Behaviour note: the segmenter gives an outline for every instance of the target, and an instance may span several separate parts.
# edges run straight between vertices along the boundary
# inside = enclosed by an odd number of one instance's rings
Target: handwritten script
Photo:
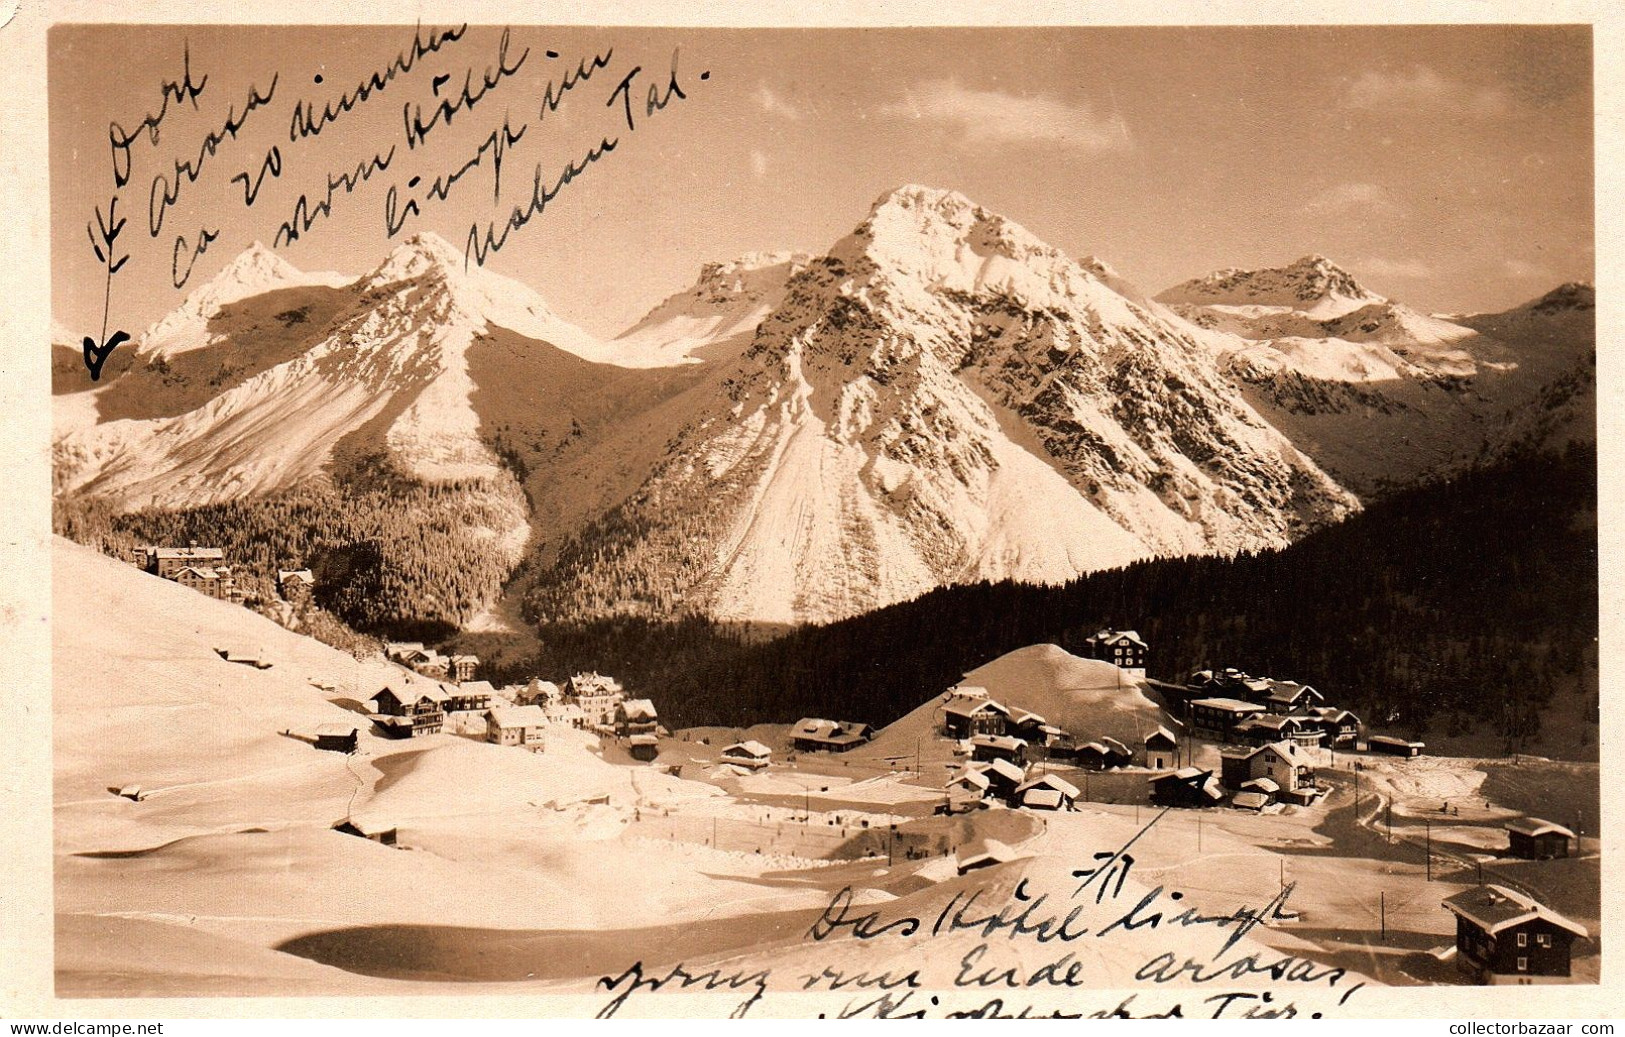
[[[608,46],[568,56],[537,39],[520,43],[511,29],[426,28],[419,23],[395,54],[375,67],[344,73],[333,86],[321,70],[353,66],[349,53],[309,53],[306,68],[275,68],[242,85],[226,85],[233,59],[199,52],[189,39],[179,38],[172,71],[159,79],[144,105],[139,85],[131,95],[130,112],[108,120],[106,181],[85,228],[104,286],[100,332],[84,337],[84,361],[93,381],[129,332],[107,332],[132,253],[144,258],[137,268],[166,266],[170,290],[189,285],[201,260],[217,243],[241,247],[257,236],[280,250],[343,223],[346,240],[354,237],[355,215],[371,207],[380,240],[396,238],[439,209],[439,221],[464,221],[464,266],[483,265],[542,214],[563,192],[620,150],[655,118],[692,98],[697,85],[711,79],[709,68],[690,74],[679,53],[637,55]],[[145,203],[145,218],[132,233],[125,211]],[[515,180],[504,167],[527,151],[525,172]],[[558,121],[566,104],[579,108],[573,129]],[[154,284],[134,283],[128,290],[150,298]]]
[[[835,1009],[820,1014],[840,1018],[1317,1018],[1346,1006],[1365,983],[1343,969],[1241,942],[1258,927],[1295,919],[1288,906],[1294,887],[1288,882],[1264,905],[1209,915],[1183,903],[1184,893],[1159,884],[1142,892],[1128,881],[1135,863],[1129,849],[1161,814],[1120,848],[1096,853],[1070,875],[1081,882],[1071,890],[1039,888],[1029,874],[1014,881],[957,884],[930,913],[913,914],[860,906],[850,886],[835,893],[798,946],[761,955],[761,963],[704,967],[681,962],[653,967],[640,960],[596,984],[608,996],[597,1016],[613,1017],[636,998],[678,993],[727,997],[732,1017],[743,1017],[774,995],[836,995]],[[1095,1005],[1091,991],[1131,986],[1147,989]]]

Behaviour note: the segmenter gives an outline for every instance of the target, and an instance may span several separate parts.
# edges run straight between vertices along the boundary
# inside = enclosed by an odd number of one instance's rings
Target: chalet
[[[1459,969],[1482,984],[1540,984],[1569,982],[1573,940],[1588,938],[1587,929],[1519,892],[1499,885],[1483,885],[1466,890],[1443,901],[1444,908],[1456,916],[1457,926],[1455,953]]]
[[[1353,746],[1358,739],[1360,727],[1360,718],[1349,710],[1332,707],[1313,707],[1309,711],[1303,723],[1318,725],[1322,732],[1322,743],[1335,748]]]
[[[1273,792],[1278,799],[1301,804],[1311,802],[1320,794],[1313,768],[1302,761],[1297,746],[1289,741],[1279,741],[1250,749],[1228,750],[1221,753],[1223,785],[1234,790]],[[1275,786],[1274,790],[1249,783],[1263,778]]]
[[[348,818],[332,825],[333,830],[346,834],[357,836],[389,846],[397,846],[398,836],[397,827],[375,819],[357,818]]]
[[[1236,726],[1250,717],[1263,713],[1265,708],[1254,703],[1231,698],[1218,697],[1192,700],[1189,704],[1189,718],[1193,734],[1218,741],[1230,741]]]
[[[971,763],[968,768],[984,775],[988,782],[988,793],[1001,799],[1009,801],[1015,797],[1015,790],[1026,780],[1026,771],[1024,767],[1003,759],[997,759],[982,763]]]
[[[1135,630],[1123,631],[1104,629],[1084,639],[1084,657],[1110,662],[1128,672],[1144,677],[1148,647]]]
[[[516,695],[514,701],[518,704],[532,704],[545,707],[563,701],[563,692],[557,684],[537,678],[532,678]]]
[[[1504,826],[1509,836],[1509,855],[1525,859],[1538,860],[1569,857],[1571,842],[1576,839],[1574,832],[1558,824],[1538,818],[1524,818],[1508,822]]]
[[[1201,670],[1192,674],[1188,682],[1188,687],[1203,694],[1194,697],[1232,698],[1252,702],[1258,702],[1269,694],[1271,682],[1263,678],[1254,677],[1234,667],[1229,667],[1221,670]]]
[[[199,547],[195,542],[184,548],[168,547],[150,547],[146,549],[145,569],[163,578],[174,579],[181,569],[192,567],[214,568],[225,563],[223,549],[208,547]]]
[[[1324,696],[1311,686],[1291,681],[1265,680],[1266,689],[1256,697],[1249,696],[1249,700],[1257,702],[1274,714],[1289,715],[1301,713],[1324,703]]]
[[[1058,810],[1071,810],[1081,793],[1076,786],[1053,774],[1045,774],[1021,783],[1014,791],[1013,802],[1028,808]]]
[[[971,766],[959,772],[948,781],[944,788],[947,793],[967,793],[979,799],[987,795],[991,786],[991,782],[985,770]]]
[[[650,699],[629,699],[616,704],[615,723],[617,734],[623,736],[655,735],[659,726],[657,709]]]
[[[1106,762],[1107,768],[1118,768],[1131,766],[1133,762],[1133,753],[1124,743],[1110,736],[1102,736],[1098,741],[1106,749]]]
[[[1028,744],[1030,753],[1041,758],[1069,758],[1075,754],[1075,743],[1072,735],[1061,728],[1051,724],[1039,714],[1011,707],[1006,726],[1006,733],[1025,740]]]
[[[979,734],[990,735],[1002,735],[1006,733],[1010,711],[1007,707],[988,697],[986,690],[978,687],[959,687],[950,692],[939,707],[941,714],[941,730],[948,738],[965,739]]]
[[[1190,765],[1174,771],[1149,778],[1150,798],[1155,805],[1190,808],[1202,808],[1215,806],[1223,801],[1224,795],[1218,781],[1209,770],[1203,770]]]
[[[802,718],[790,731],[791,745],[799,751],[820,751],[845,752],[868,741],[873,735],[873,729],[870,725],[854,722],[845,722],[816,718]]]
[[[485,714],[487,728],[486,741],[492,744],[523,747],[533,752],[545,752],[545,731],[547,719],[542,709],[536,705],[523,706],[489,708]]]
[[[1286,740],[1302,747],[1317,747],[1325,734],[1318,723],[1306,723],[1302,718],[1273,713],[1266,713],[1253,716],[1237,725],[1232,732],[1232,739],[1247,745],[1259,746],[1278,741]]]
[[[313,590],[314,576],[309,568],[299,570],[278,570],[277,577],[278,591],[286,601],[301,601],[308,600]]]
[[[215,652],[227,662],[251,666],[257,669],[268,669],[273,665],[271,661],[265,657],[263,651],[239,646],[216,647]]]
[[[175,582],[212,598],[221,599],[229,597],[227,584],[214,567],[202,566],[183,566],[174,570],[170,578]]]
[[[359,729],[349,724],[326,724],[318,727],[315,732],[315,747],[320,750],[340,752],[348,754],[356,752],[358,747]]]
[[[1165,727],[1159,726],[1144,738],[1144,764],[1148,769],[1159,770],[1174,768],[1177,759],[1178,741],[1175,735]]]
[[[588,728],[609,728],[614,724],[616,707],[625,697],[622,685],[616,679],[594,672],[578,672],[567,681],[564,691],[566,701],[574,703],[582,710]]]
[[[450,656],[448,664],[449,679],[459,683],[468,682],[472,680],[480,665],[480,661],[477,655],[467,654],[459,654]]]
[[[729,765],[743,767],[754,770],[767,767],[771,761],[771,749],[754,739],[726,746],[721,752],[720,762]]]
[[[447,711],[478,711],[489,709],[496,689],[487,681],[480,681],[468,681],[458,684],[439,684],[440,689],[448,696]]]
[[[632,734],[628,739],[629,752],[632,758],[641,762],[650,762],[656,759],[658,752],[658,743],[656,735],[649,733]]]
[[[437,686],[421,687],[417,685],[403,685],[401,692],[386,686],[374,697],[381,726],[394,737],[418,737],[439,733],[443,727],[447,695]]]
[[[1416,757],[1421,755],[1425,747],[1424,743],[1420,741],[1409,741],[1389,736],[1373,736],[1366,741],[1369,751],[1408,757]]]
[[[984,839],[961,850],[956,856],[956,870],[958,875],[964,875],[972,871],[1005,863],[1015,858],[1015,852],[1007,845],[995,839]]]
[[[971,738],[972,760],[978,762],[989,762],[995,760],[1004,760],[1019,765],[1025,764],[1027,744],[1025,740],[1011,736],[978,734]]]

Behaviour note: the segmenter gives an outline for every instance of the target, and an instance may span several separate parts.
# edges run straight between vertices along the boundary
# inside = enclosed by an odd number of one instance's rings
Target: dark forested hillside
[[[1255,673],[1306,681],[1375,722],[1419,733],[1491,724],[1512,746],[1538,731],[1543,706],[1560,690],[1595,702],[1598,631],[1595,451],[1577,447],[1560,456],[1531,454],[1397,495],[1283,550],[1234,557],[1154,560],[1048,588],[1006,583],[955,587],[832,625],[801,628],[771,641],[754,641],[697,619],[676,625],[625,620],[543,626],[544,657],[513,669],[555,673],[586,666],[619,674],[637,693],[655,695],[668,722],[684,725],[788,720],[810,713],[886,723],[958,680],[963,673],[1016,647],[1050,641],[1071,648],[1095,625],[1136,627],[1152,646],[1151,675],[1177,680],[1198,667],[1235,665]]]

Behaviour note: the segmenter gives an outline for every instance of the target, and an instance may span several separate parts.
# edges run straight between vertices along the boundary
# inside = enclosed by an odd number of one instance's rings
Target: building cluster
[[[974,762],[983,762],[999,757],[1021,765],[1031,760],[1052,760],[1066,762],[1091,770],[1109,770],[1137,765],[1166,766],[1178,747],[1174,734],[1159,726],[1132,748],[1116,738],[1104,736],[1079,744],[1073,734],[1053,724],[1039,714],[1006,705],[991,697],[985,687],[962,685],[949,690],[937,708],[939,733],[965,743]]]
[[[481,662],[476,655],[466,654],[444,655],[420,642],[385,642],[385,654],[387,658],[421,675],[435,680],[461,682],[472,680]]]
[[[1326,703],[1324,694],[1309,685],[1294,681],[1255,677],[1234,668],[1200,671],[1191,675],[1182,690],[1163,685],[1172,695],[1194,735],[1219,742],[1259,746],[1287,740],[1301,747],[1353,748],[1359,740],[1361,721],[1353,712]]]
[[[193,543],[186,547],[141,546],[134,549],[132,561],[146,572],[168,579],[219,600],[241,603],[245,594],[238,586],[231,566],[226,564],[223,549],[199,546]]]
[[[1047,810],[1071,810],[1081,793],[1077,787],[1058,775],[1047,773],[1032,775],[1029,765],[1001,756],[970,761],[948,781],[944,788],[948,810],[967,809],[992,800],[1000,801],[1012,807]]]
[[[874,735],[873,726],[864,723],[813,718],[802,718],[790,730],[791,747],[799,751],[816,751],[845,752],[869,741]]]

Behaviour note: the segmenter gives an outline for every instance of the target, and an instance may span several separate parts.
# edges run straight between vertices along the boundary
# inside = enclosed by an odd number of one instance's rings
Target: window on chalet
[[[1527,971],[1528,963],[1527,957],[1521,956],[1517,958],[1517,967],[1518,971]]]
[[[1528,946],[1528,934],[1520,931],[1517,935],[1516,945],[1521,948]]]
[[[1551,948],[1551,934],[1537,934],[1537,943],[1540,947],[1547,948]]]

